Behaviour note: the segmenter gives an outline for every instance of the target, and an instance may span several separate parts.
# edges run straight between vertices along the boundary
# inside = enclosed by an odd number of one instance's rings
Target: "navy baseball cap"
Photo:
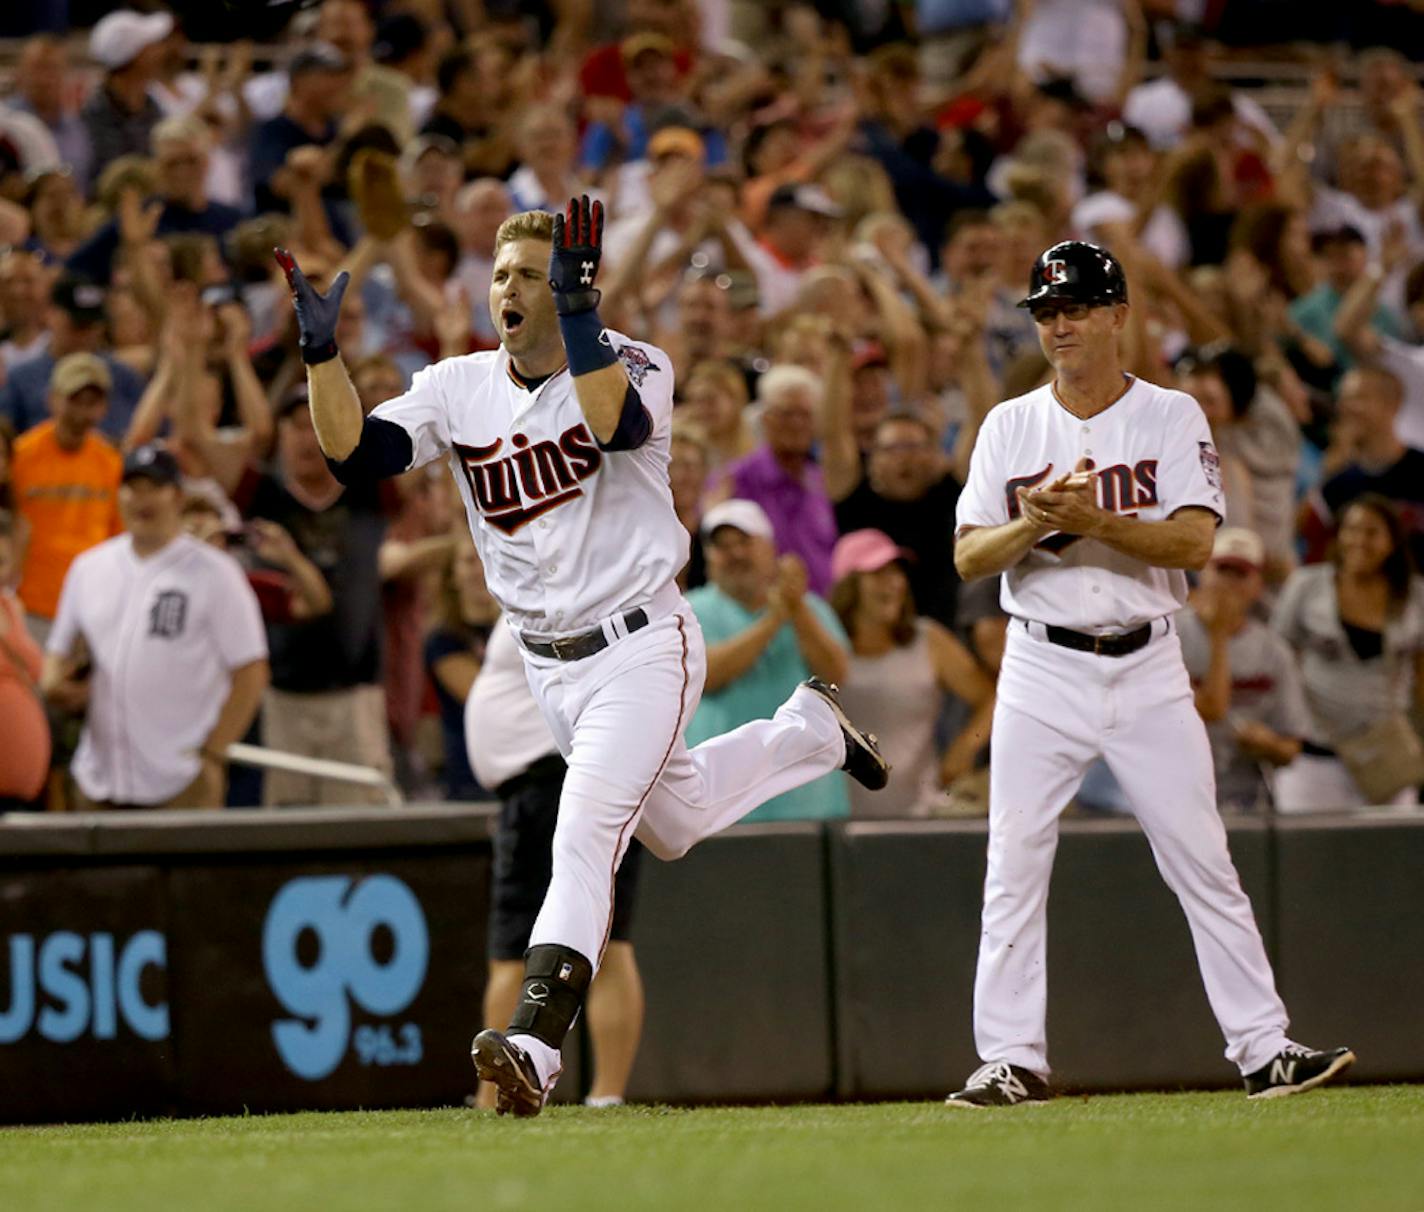
[[[177,461],[172,453],[160,445],[150,443],[135,448],[123,459],[122,480],[126,483],[137,478],[146,478],[156,484],[166,484],[177,485],[181,483],[182,473]]]

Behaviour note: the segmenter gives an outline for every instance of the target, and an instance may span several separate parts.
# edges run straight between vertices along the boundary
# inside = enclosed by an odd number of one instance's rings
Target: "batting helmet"
[[[1048,301],[1102,305],[1127,303],[1127,282],[1121,266],[1112,254],[1097,245],[1080,241],[1063,241],[1050,247],[1039,256],[1031,271],[1027,295],[1017,306],[1030,307]]]

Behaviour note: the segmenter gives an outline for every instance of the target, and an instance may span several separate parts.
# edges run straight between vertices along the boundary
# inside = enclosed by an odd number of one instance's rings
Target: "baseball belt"
[[[548,640],[535,639],[524,633],[520,633],[520,641],[528,651],[538,656],[567,662],[581,660],[593,655],[608,647],[610,642],[601,626],[575,635]],[[628,635],[647,626],[649,619],[644,608],[636,608],[620,617]]]
[[[1152,633],[1152,623],[1147,623],[1134,630],[1114,635],[1094,635],[1051,625],[1045,625],[1045,634],[1048,641],[1054,644],[1078,651],[1089,652],[1099,656],[1119,657],[1128,655],[1141,649],[1150,641]]]

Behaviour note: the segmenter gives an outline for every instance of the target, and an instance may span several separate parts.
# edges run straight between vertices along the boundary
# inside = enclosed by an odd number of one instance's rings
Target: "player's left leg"
[[[636,836],[659,859],[676,860],[701,841],[733,825],[769,799],[842,767],[847,746],[839,724],[817,692],[800,686],[769,720],[755,720],[689,749],[679,743],[649,798]]]
[[[731,826],[768,800],[840,768],[869,785],[883,786],[888,769],[873,742],[844,715],[834,688],[814,678],[798,687],[770,719],[753,720],[725,734],[708,739],[689,751],[679,738],[658,781],[647,799],[636,836],[654,855],[666,861],[682,857],[694,844]],[[705,656],[700,629],[689,606],[681,607],[696,675],[689,685],[688,719],[700,700],[705,672]]]
[[[1246,1074],[1266,1064],[1288,1044],[1286,1014],[1254,915],[1229,853],[1226,832],[1216,804],[1214,770],[1206,730],[1195,708],[1192,691],[1174,635],[1165,636],[1126,659],[1113,693],[1115,723],[1104,739],[1104,756],[1126,794],[1147,837],[1164,880],[1179,899],[1188,920],[1206,992],[1227,1043],[1226,1056]]]

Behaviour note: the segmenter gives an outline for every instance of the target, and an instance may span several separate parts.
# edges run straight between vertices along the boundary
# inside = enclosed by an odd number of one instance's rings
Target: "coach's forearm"
[[[1018,563],[1049,531],[1021,517],[1003,525],[971,528],[960,533],[955,540],[954,559],[956,570],[963,581],[971,581],[998,574]]]
[[[1204,568],[1211,555],[1215,529],[1212,515],[1203,509],[1159,521],[1144,521],[1105,512],[1098,526],[1088,536],[1123,554],[1133,557],[1155,567],[1194,570]]]
[[[340,461],[348,457],[360,441],[364,417],[362,406],[340,354],[323,362],[307,366],[310,406],[313,422],[322,451],[329,458]]]

